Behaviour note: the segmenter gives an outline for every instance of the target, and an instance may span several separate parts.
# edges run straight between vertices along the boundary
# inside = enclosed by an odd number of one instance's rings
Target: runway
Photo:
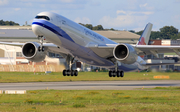
[[[134,90],[139,89],[143,87],[146,88],[163,87],[176,86],[180,86],[180,81],[176,80],[154,80],[152,81],[86,81],[68,82],[39,82],[21,83],[0,83],[0,90],[40,90],[47,89],[64,90]]]

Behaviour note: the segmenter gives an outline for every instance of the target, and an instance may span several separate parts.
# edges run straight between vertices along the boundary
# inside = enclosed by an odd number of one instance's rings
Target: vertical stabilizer
[[[153,24],[149,23],[148,23],[145,28],[140,38],[139,39],[139,40],[136,45],[148,45],[149,40],[152,28]]]

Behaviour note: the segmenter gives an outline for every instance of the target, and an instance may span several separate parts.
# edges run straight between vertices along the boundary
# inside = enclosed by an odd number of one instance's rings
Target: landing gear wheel
[[[71,76],[74,76],[75,71],[73,69],[71,72]]]
[[[71,73],[70,70],[67,70],[66,74],[67,72],[67,76],[70,76]]]
[[[64,70],[63,71],[63,76],[66,76],[66,72],[68,71]]]
[[[78,76],[78,71],[76,70],[63,70],[63,76]]]
[[[124,77],[124,72],[122,70],[120,73],[121,75],[119,76]]]
[[[117,71],[117,77],[120,77],[121,75],[120,71]]]
[[[112,74],[113,77],[116,77],[116,71],[113,71]]]
[[[74,76],[78,76],[78,71],[76,69],[74,72]]]
[[[40,45],[38,48],[38,51],[41,51]]]
[[[112,71],[109,71],[109,77],[112,77]]]
[[[41,50],[44,51],[45,49],[43,45]]]
[[[124,72],[122,71],[109,71],[109,77],[117,77],[115,76],[120,77],[124,77]]]

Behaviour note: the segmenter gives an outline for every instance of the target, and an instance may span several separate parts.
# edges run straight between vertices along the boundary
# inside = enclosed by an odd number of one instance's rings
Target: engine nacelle
[[[27,59],[30,61],[35,62],[40,62],[44,60],[46,55],[45,51],[40,51],[37,49],[41,46],[37,43],[35,42],[27,42],[27,43],[23,45],[22,50],[22,55]]]
[[[135,50],[131,45],[127,44],[121,44],[117,45],[114,49],[113,52],[114,57],[119,61],[126,64],[131,64],[137,61],[138,56]]]

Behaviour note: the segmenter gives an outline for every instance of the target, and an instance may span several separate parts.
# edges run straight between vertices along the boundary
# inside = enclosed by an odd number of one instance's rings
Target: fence
[[[3,72],[43,72],[47,71],[58,72],[62,72],[65,67],[62,65],[0,65],[0,71]]]

